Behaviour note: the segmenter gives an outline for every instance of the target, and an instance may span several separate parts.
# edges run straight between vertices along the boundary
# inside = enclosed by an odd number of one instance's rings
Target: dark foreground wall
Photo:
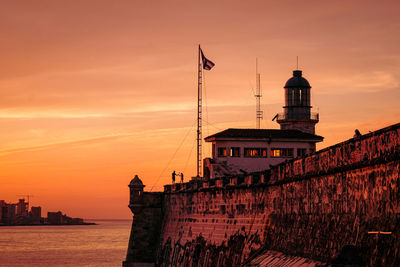
[[[400,181],[399,174],[400,162],[400,123],[364,136],[359,139],[351,139],[303,158],[284,163],[264,173],[257,173],[244,177],[225,177],[205,182],[194,182],[166,186],[163,201],[163,221],[160,244],[157,254],[157,262],[162,265],[205,266],[236,266],[261,250],[266,248],[326,262],[337,256],[342,247],[347,244],[352,244],[359,248],[360,253],[366,265],[400,266]],[[376,231],[391,232],[386,234],[367,233]]]
[[[157,250],[160,242],[160,234],[162,219],[162,193],[157,193],[143,192],[143,186],[137,190],[131,190],[130,208],[134,214],[132,224],[126,259],[123,263],[123,267],[150,267],[155,265],[156,261]],[[138,194],[134,194],[139,191],[141,192]]]

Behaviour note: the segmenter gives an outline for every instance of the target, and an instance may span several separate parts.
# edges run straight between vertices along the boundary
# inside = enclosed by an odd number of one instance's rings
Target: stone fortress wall
[[[328,263],[339,254],[343,246],[350,244],[357,247],[364,262],[370,266],[400,266],[400,123],[392,126],[338,144],[319,151],[308,156],[291,160],[276,166],[267,171],[232,177],[222,177],[206,181],[192,181],[188,183],[167,185],[161,202],[162,208],[162,221],[151,229],[144,231],[160,231],[159,245],[154,255],[154,262],[163,266],[238,266],[247,262],[264,251],[272,250]],[[374,231],[383,231],[387,234],[368,233]],[[140,262],[140,254],[135,256]],[[141,217],[140,213],[133,218]]]

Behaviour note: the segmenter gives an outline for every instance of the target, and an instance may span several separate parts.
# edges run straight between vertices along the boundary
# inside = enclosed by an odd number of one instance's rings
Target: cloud
[[[88,145],[92,144],[99,143],[121,139],[125,138],[129,138],[136,137],[136,139],[144,140],[166,135],[182,130],[186,131],[188,128],[192,128],[192,126],[188,126],[186,127],[180,127],[166,128],[128,132],[111,134],[86,138],[69,140],[58,141],[54,142],[31,146],[22,146],[13,148],[9,148],[0,150],[0,156],[4,156],[9,154],[25,152],[45,150],[54,149],[64,146],[79,145]]]
[[[344,76],[339,77],[341,78],[327,78],[321,77],[316,80],[315,84],[318,89],[318,93],[325,94],[345,94],[361,92],[364,93],[374,93],[381,92],[393,89],[398,88],[400,84],[399,77],[394,74],[394,73],[386,71],[372,71],[359,74]],[[332,75],[328,77],[336,76]]]
[[[133,136],[136,134],[118,134],[116,135],[102,136],[84,139],[74,140],[65,141],[40,145],[23,147],[14,148],[10,149],[0,150],[0,156],[4,156],[9,154],[25,152],[36,151],[51,149],[57,148],[58,146],[71,145],[77,144],[78,145],[82,145],[105,141],[110,140]]]

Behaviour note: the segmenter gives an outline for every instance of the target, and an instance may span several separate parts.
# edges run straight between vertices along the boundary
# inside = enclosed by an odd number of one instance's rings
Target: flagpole
[[[198,50],[198,107],[197,128],[197,176],[198,180],[201,176],[202,158],[202,79],[201,50],[200,45],[199,43]]]

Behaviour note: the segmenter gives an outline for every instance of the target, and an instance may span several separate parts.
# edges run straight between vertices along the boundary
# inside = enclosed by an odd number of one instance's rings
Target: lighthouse
[[[302,76],[302,70],[293,70],[293,76],[286,83],[284,87],[285,91],[285,99],[284,112],[278,114],[274,117],[280,125],[280,129],[237,129],[231,128],[212,135],[205,138],[205,141],[212,143],[212,158],[205,158],[203,164],[204,179],[209,179],[232,175],[241,175],[252,172],[264,171],[272,166],[279,164],[287,160],[303,156],[315,152],[316,148],[316,143],[322,141],[323,137],[315,134],[315,126],[319,119],[318,113],[311,113],[310,91],[311,87],[308,81]]]
[[[285,101],[284,112],[276,115],[277,121],[280,125],[281,130],[299,130],[306,133],[315,134],[315,126],[319,119],[319,114],[317,113],[311,112],[311,87],[308,81],[302,75],[302,70],[293,70],[293,76],[286,83],[284,87],[285,91]]]

